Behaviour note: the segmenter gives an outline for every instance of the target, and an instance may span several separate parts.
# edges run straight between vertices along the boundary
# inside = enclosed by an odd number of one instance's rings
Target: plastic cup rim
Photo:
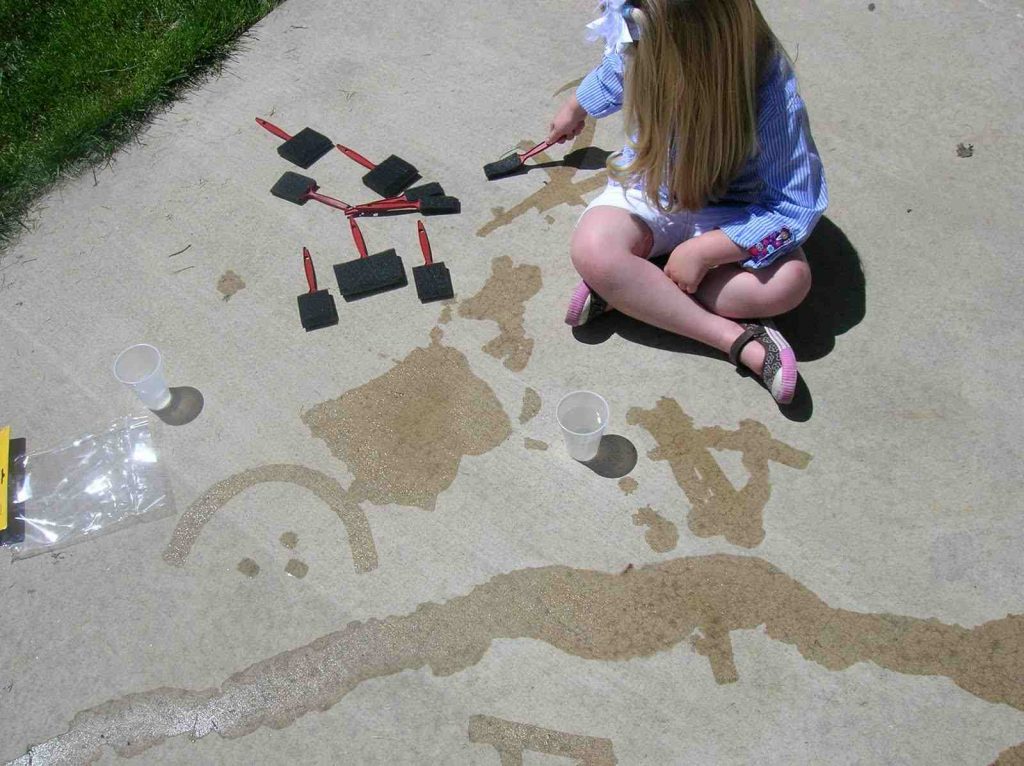
[[[137,386],[147,381],[160,371],[162,364],[162,354],[156,347],[148,343],[136,343],[126,348],[119,353],[112,364],[112,371],[115,378],[124,385],[133,386]],[[156,363],[151,371],[141,378],[137,380],[127,380],[118,374],[118,363],[125,354],[137,348],[146,348],[151,349],[156,355]]]
[[[565,432],[577,436],[584,437],[593,436],[599,434],[607,428],[607,421],[609,416],[610,410],[608,403],[600,394],[587,390],[576,390],[567,393],[561,397],[556,406],[555,411],[555,417],[558,424]],[[594,430],[582,432],[571,429],[564,425],[559,415],[560,410],[563,402],[571,396],[578,394],[585,394],[596,397],[604,407],[604,423]]]

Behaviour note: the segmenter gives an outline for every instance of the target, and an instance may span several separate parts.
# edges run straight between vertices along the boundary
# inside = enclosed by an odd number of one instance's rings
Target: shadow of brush
[[[524,165],[518,172],[523,173],[536,169],[563,167],[569,167],[581,170],[602,170],[606,168],[607,161],[613,152],[593,146],[589,146],[570,151],[560,160],[554,160],[529,164]]]

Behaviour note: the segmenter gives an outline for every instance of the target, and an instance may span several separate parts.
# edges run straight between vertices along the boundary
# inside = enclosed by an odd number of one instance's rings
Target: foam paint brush
[[[310,200],[314,200],[331,207],[348,212],[352,212],[352,206],[342,201],[326,195],[318,193],[319,187],[315,179],[289,171],[281,176],[271,189],[272,195],[288,201],[298,205],[303,205]]]
[[[354,218],[348,218],[353,239],[360,256],[359,259],[335,265],[334,270],[341,296],[347,301],[402,287],[407,284],[407,278],[402,261],[393,248],[369,256],[360,228]]]
[[[301,324],[306,331],[332,326],[338,323],[338,316],[334,299],[326,289],[322,290],[318,289],[316,275],[311,256],[307,248],[303,247],[303,263],[309,291],[297,298]]]
[[[414,279],[418,296],[423,303],[454,298],[454,293],[450,274],[443,262],[434,262],[430,243],[423,222],[417,220],[418,237],[425,264],[413,267]]]
[[[414,202],[425,198],[445,196],[444,188],[438,182],[430,182],[405,190],[402,194],[378,201],[381,202],[392,202],[397,201]]]
[[[353,150],[341,144],[336,144],[336,148],[350,158],[370,171],[362,177],[363,184],[386,199],[401,194],[404,190],[421,177],[417,169],[412,164],[392,154],[379,164],[374,163]]]
[[[514,153],[500,160],[485,165],[483,169],[487,179],[492,180],[515,172],[520,169],[527,160],[551,147],[554,142],[544,141],[523,153]]]
[[[461,212],[461,204],[458,198],[447,196],[428,196],[415,200],[393,199],[384,200],[352,206],[346,214],[350,216],[361,215],[377,215],[408,211],[417,212],[424,216],[454,214]]]
[[[284,159],[304,169],[308,168],[318,160],[334,148],[333,142],[326,136],[308,127],[304,128],[297,134],[293,136],[277,126],[264,119],[256,117],[256,123],[285,142],[277,148],[278,154]]]

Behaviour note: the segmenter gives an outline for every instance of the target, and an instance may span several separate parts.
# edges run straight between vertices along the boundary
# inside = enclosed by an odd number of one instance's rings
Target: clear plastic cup
[[[556,409],[556,418],[561,429],[568,452],[573,459],[583,462],[591,460],[596,456],[609,419],[609,406],[604,398],[595,393],[587,391],[576,391],[566,394],[558,403]]]
[[[164,376],[161,354],[157,348],[148,344],[136,344],[119,353],[113,364],[113,373],[116,379],[131,388],[147,408],[154,411],[166,408],[171,402],[172,397]]]

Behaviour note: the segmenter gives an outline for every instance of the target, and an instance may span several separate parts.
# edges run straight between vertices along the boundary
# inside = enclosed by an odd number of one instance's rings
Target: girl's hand
[[[702,255],[701,248],[687,247],[694,240],[690,240],[675,248],[670,256],[665,268],[665,272],[685,293],[694,294],[712,266]]]
[[[684,291],[690,294],[695,293],[709,270],[718,266],[742,261],[749,257],[747,251],[737,245],[719,228],[686,241],[674,249],[665,268],[665,273]]]
[[[579,104],[574,93],[562,106],[556,114],[549,127],[548,141],[562,143],[567,140],[574,138],[583,130],[587,113]]]

